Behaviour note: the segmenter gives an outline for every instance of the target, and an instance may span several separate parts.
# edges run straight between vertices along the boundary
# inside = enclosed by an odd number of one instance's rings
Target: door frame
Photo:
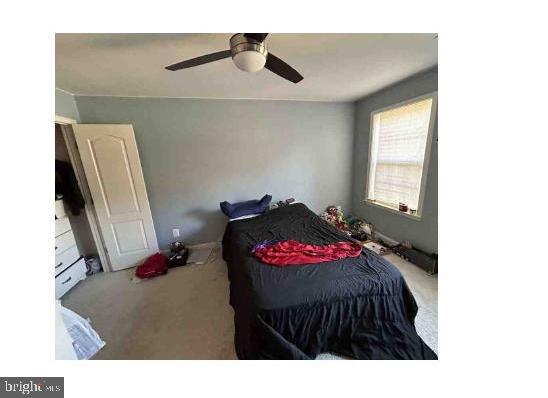
[[[55,123],[60,125],[61,131],[68,151],[69,157],[75,173],[76,178],[85,202],[85,213],[89,223],[91,231],[98,253],[99,258],[105,272],[111,272],[112,269],[99,227],[98,221],[90,191],[85,174],[71,124],[77,124],[76,120],[55,114]]]

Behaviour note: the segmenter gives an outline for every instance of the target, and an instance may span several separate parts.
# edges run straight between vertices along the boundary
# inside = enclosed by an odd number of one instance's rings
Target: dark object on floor
[[[96,255],[89,255],[84,257],[86,268],[87,268],[86,275],[92,275],[103,271],[101,263],[99,257]]]
[[[173,253],[178,253],[186,249],[183,242],[179,241],[175,241],[170,244],[170,251],[173,255]]]
[[[366,241],[370,239],[372,237],[364,232],[354,232],[356,233],[352,233],[351,237],[359,241]]]
[[[373,226],[366,221],[353,215],[350,215],[346,217],[345,221],[349,227],[351,232],[351,237],[357,240],[362,241],[371,240],[373,231]]]
[[[179,241],[175,241],[170,244],[170,254],[167,261],[168,268],[174,268],[179,266],[183,266],[187,264],[189,254],[189,250],[184,246],[183,242]]]
[[[407,212],[408,210],[408,206],[405,204],[400,202],[399,205],[399,211],[403,212]]]
[[[161,275],[168,273],[167,261],[166,257],[160,253],[156,253],[145,260],[143,264],[137,267],[135,274],[138,278],[143,279],[149,279]]]
[[[72,214],[75,215],[79,215],[81,210],[86,205],[80,190],[71,164],[63,161],[55,160],[55,189],[56,199],[62,198]]]
[[[428,254],[425,252],[415,248],[409,248],[404,246],[400,244],[391,249],[399,256],[412,263],[416,265],[430,274],[435,274],[438,272],[437,261],[437,254]]]
[[[354,242],[349,237],[324,221],[300,202],[238,223],[228,223],[223,238],[223,257],[227,263],[230,286],[230,303],[235,312],[235,341],[236,353],[240,359],[313,359],[321,352],[330,352],[359,359],[437,359],[436,355],[417,334],[414,323],[418,307],[403,277],[396,267],[369,250],[363,250],[358,257],[296,267],[267,267],[249,253],[249,248],[263,240],[295,240],[312,244],[323,245],[341,241]]]
[[[188,248],[183,248],[181,251],[173,253],[174,252],[170,253],[169,257],[167,261],[168,268],[173,268],[186,265],[188,260],[189,252]]]

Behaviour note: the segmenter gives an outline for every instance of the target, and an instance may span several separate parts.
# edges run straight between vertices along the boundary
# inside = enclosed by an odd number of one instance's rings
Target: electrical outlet
[[[178,238],[180,235],[180,230],[178,228],[174,228],[173,230],[172,228],[172,233],[174,238]]]

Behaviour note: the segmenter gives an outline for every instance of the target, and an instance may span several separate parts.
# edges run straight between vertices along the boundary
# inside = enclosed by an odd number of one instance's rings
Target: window
[[[407,212],[402,212],[417,218],[421,215],[425,183],[436,102],[435,93],[371,113],[371,133],[367,191],[366,198],[368,203],[398,211],[400,203],[407,205]]]

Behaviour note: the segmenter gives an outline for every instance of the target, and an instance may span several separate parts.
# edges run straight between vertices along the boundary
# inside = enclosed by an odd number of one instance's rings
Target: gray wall
[[[378,231],[398,241],[409,240],[417,247],[432,252],[437,252],[438,244],[438,227],[437,223],[438,203],[438,177],[437,116],[434,132],[423,210],[422,219],[418,221],[369,205],[364,202],[365,197],[366,179],[369,150],[370,118],[371,112],[390,105],[432,92],[437,91],[437,67],[382,90],[357,102],[355,112],[355,134],[353,180],[353,197],[352,206],[355,214],[371,222]]]
[[[293,197],[307,204],[313,211],[320,212],[329,204],[340,204],[346,211],[351,209],[351,191],[354,106],[350,103],[336,103],[281,101],[180,99],[157,98],[76,97],[81,123],[122,123],[133,124],[160,248],[165,248],[172,239],[171,228],[181,228],[182,238],[190,244],[217,240],[223,232],[227,220],[219,208],[219,202],[227,200],[232,202],[260,197],[266,193],[272,194],[275,200]]]
[[[75,100],[74,96],[62,90],[56,89],[55,92],[55,114],[57,115],[67,117],[79,121],[79,114]]]

